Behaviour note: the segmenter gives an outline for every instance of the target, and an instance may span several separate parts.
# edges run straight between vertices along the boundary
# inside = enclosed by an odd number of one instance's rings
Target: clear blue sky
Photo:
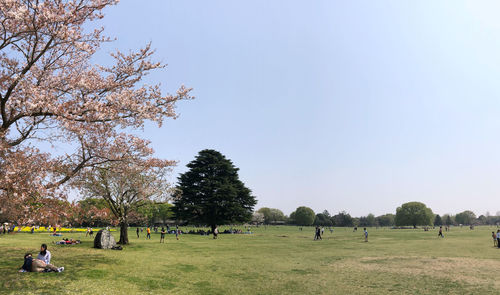
[[[240,168],[240,177],[258,198],[258,205],[279,208],[288,214],[301,204],[319,211],[328,209],[332,214],[345,209],[354,216],[395,212],[396,207],[407,201],[423,201],[438,214],[455,213],[471,208],[477,214],[500,212],[500,34],[499,1],[303,1],[281,0],[223,1],[123,0],[120,4],[107,10],[103,22],[107,35],[116,37],[117,41],[103,48],[105,53],[117,48],[124,50],[140,47],[151,40],[157,51],[157,58],[168,64],[168,68],[148,77],[149,81],[162,82],[164,89],[173,92],[181,83],[194,88],[195,100],[178,104],[180,119],[168,121],[160,130],[149,125],[142,135],[152,141],[158,157],[180,161],[172,180],[201,149],[210,148],[221,151]]]

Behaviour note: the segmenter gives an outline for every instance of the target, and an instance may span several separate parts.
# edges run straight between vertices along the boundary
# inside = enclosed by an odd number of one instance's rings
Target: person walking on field
[[[442,230],[442,226],[440,226],[438,236],[439,237],[445,238],[444,237]]]
[[[137,238],[139,238],[139,233],[140,231],[138,227],[136,229]]]
[[[319,226],[316,226],[315,231],[315,235],[314,240],[318,240],[322,239],[321,236],[321,230]]]
[[[493,240],[494,244],[494,247],[497,247],[497,240],[495,232],[493,230],[492,235]]]
[[[151,234],[150,236],[151,232],[149,225],[147,228],[147,237],[145,238],[150,239],[151,239]]]
[[[163,226],[160,233],[161,233],[160,243],[164,243],[165,234],[166,232],[165,233],[165,229]]]
[[[178,226],[179,225],[176,225],[176,229],[175,232],[176,236],[176,240],[179,240],[180,229],[179,231]]]
[[[366,228],[364,228],[364,232],[365,242],[368,242],[368,232]]]

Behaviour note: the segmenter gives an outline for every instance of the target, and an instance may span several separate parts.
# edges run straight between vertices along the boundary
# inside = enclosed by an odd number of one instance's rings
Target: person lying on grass
[[[26,253],[24,257],[24,263],[19,272],[52,272],[50,271],[56,272],[60,272],[64,271],[64,267],[57,267],[51,264],[46,263],[43,261],[39,259],[33,259],[31,253]]]
[[[82,242],[79,240],[75,240],[66,238],[64,239],[63,239],[59,241],[53,242],[57,245],[66,245],[79,244]]]

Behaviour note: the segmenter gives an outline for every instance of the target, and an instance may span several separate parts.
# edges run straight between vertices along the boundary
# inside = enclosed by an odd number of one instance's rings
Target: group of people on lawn
[[[322,240],[322,237],[324,233],[324,228],[322,227],[316,226],[314,240]],[[368,232],[366,227],[365,226],[363,233],[365,242],[368,242]],[[357,227],[358,226],[354,227],[353,232],[355,232],[357,231]],[[333,233],[333,230],[330,226],[330,232]],[[298,228],[301,230],[302,230],[302,228]]]
[[[26,253],[24,257],[24,263],[19,271],[20,272],[60,272],[64,271],[64,267],[56,267],[50,263],[51,259],[51,253],[47,249],[47,244],[42,244],[37,258],[33,258],[31,253]]]
[[[163,226],[161,229],[160,235],[161,233],[160,243],[164,243],[165,234],[167,233],[171,233],[176,235],[176,239],[179,240],[179,235],[184,233],[183,231],[178,228],[178,226],[176,226],[176,229],[171,231],[170,230],[169,226],[167,226],[167,231]],[[148,226],[146,229],[146,239],[151,239],[151,228]],[[138,239],[140,236],[140,232],[144,231],[143,230],[143,229],[138,227],[137,229],[136,227],[136,233]]]
[[[500,248],[500,230],[497,230],[496,235],[494,231],[492,232],[492,236],[494,244],[494,247],[496,247]]]

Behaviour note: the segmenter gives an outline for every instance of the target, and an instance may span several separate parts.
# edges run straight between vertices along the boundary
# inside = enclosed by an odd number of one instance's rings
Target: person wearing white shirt
[[[50,264],[51,256],[51,255],[50,251],[47,250],[47,246],[46,244],[42,244],[41,247],[40,252],[37,257],[37,259],[38,259],[46,263],[46,264]]]

